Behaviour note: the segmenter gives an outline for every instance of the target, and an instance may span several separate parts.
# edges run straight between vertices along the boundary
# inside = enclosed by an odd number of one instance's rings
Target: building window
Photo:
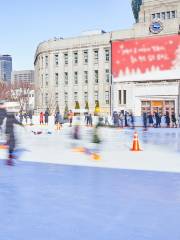
[[[109,69],[106,69],[105,71],[105,75],[106,83],[109,83],[110,81],[110,74]]]
[[[43,73],[41,76],[41,86],[43,89]]]
[[[64,53],[64,64],[67,65],[68,65],[68,53]]]
[[[87,64],[88,62],[88,50],[86,50],[83,52],[84,58],[84,64]]]
[[[74,100],[75,102],[78,101],[78,93],[76,92],[74,92]]]
[[[99,50],[94,50],[94,63],[98,63],[99,59]]]
[[[95,91],[94,93],[94,97],[95,101],[98,101],[99,100],[99,96],[98,91]]]
[[[59,100],[58,92],[56,92],[55,95],[55,101],[57,105],[58,103],[58,98]]]
[[[78,64],[78,52],[74,52],[74,64]]]
[[[161,17],[164,21],[166,17],[165,12],[163,12],[161,13]]]
[[[45,74],[45,85],[48,86],[48,74]]]
[[[48,105],[48,93],[46,93],[45,98],[45,104]]]
[[[57,54],[55,54],[54,58],[55,56],[55,65],[58,66],[59,64],[59,55]]]
[[[58,86],[59,77],[58,73],[55,73],[55,85]]]
[[[84,83],[87,84],[88,84],[88,71],[84,71]]]
[[[123,104],[126,104],[126,100],[127,96],[126,90],[123,90]]]
[[[106,104],[109,104],[109,91],[106,91],[105,94],[105,100]]]
[[[172,11],[171,13],[171,17],[174,18],[176,18],[176,11]]]
[[[122,104],[122,91],[120,90],[118,91],[119,95],[118,93],[119,104]]]
[[[45,56],[45,66],[48,67],[48,56]]]
[[[74,84],[77,85],[78,83],[78,72],[74,72]]]
[[[88,100],[88,92],[84,92],[84,99],[86,103]]]
[[[156,16],[157,19],[160,19],[160,13],[157,13]]]
[[[68,93],[66,91],[64,94],[65,103],[67,106],[68,102]]]
[[[43,57],[41,57],[41,66],[43,69]]]
[[[64,81],[65,85],[68,85],[68,72],[65,72],[64,75]]]
[[[98,75],[98,70],[95,70],[94,73],[95,79],[95,83],[98,84],[99,80],[99,75],[98,77],[99,73]]]
[[[155,19],[156,17],[156,15],[154,14],[152,14],[152,19]]]
[[[109,49],[105,49],[105,61],[108,62],[109,62],[110,58],[110,54]]]
[[[167,15],[167,19],[170,19],[170,12],[168,10]]]

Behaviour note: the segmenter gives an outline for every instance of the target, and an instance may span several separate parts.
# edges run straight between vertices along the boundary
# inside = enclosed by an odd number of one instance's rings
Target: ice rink
[[[72,151],[75,146],[82,146],[91,149],[98,149],[91,141],[93,128],[81,127],[81,140],[73,141],[71,137],[72,128],[65,126],[60,131],[56,131],[52,126],[28,126],[24,128],[17,128],[18,149],[17,154],[18,158],[14,167],[5,166],[3,159],[7,156],[5,150],[0,150],[1,161],[0,166],[0,239],[7,240],[37,240],[55,239],[74,240],[78,239],[95,240],[127,240],[170,240],[180,240],[180,230],[178,221],[180,216],[180,129],[150,129],[145,133],[141,128],[137,129],[140,141],[140,145],[143,151],[139,152],[129,151],[132,145],[134,130],[128,129],[100,128],[99,133],[103,143],[98,148],[101,159],[96,161],[89,154]],[[36,135],[31,131],[42,132],[42,134]]]

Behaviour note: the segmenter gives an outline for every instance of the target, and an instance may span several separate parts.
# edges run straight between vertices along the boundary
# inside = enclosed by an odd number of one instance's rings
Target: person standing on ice
[[[123,128],[124,116],[123,112],[122,110],[119,114],[119,119],[120,127]]]
[[[57,113],[56,111],[55,117],[55,121],[56,129],[59,130],[60,130],[60,129],[62,126],[63,120],[61,115],[59,111]]]
[[[7,165],[11,165],[15,164],[13,163],[14,155],[13,155],[16,143],[15,138],[14,130],[14,126],[15,124],[23,126],[22,123],[19,122],[15,117],[14,113],[10,113],[12,112],[8,113],[7,114],[6,125],[6,129],[5,131],[7,139],[7,143],[9,154],[7,162]]]
[[[143,112],[143,124],[144,130],[147,130],[147,113],[145,112]]]
[[[40,125],[44,124],[44,113],[42,111],[40,114]]]
[[[176,127],[177,129],[176,118],[175,113],[172,113],[171,117],[172,121],[172,127]]]
[[[23,121],[23,114],[21,109],[19,116],[19,119],[22,125]]]
[[[131,126],[131,128],[134,129],[134,116],[132,112],[129,114]]]
[[[28,114],[30,121],[30,125],[34,125],[33,124],[32,120],[33,116],[32,110],[30,110]]]
[[[49,119],[49,112],[47,108],[44,115],[45,119],[45,124],[48,125]]]
[[[151,113],[148,115],[149,125],[151,128],[153,125],[153,117]]]
[[[28,115],[26,111],[24,114],[24,118],[26,122],[27,125],[28,119]]]
[[[166,112],[166,117],[165,115],[166,120],[166,124],[169,129],[170,125],[170,121],[169,112]]]
[[[128,113],[129,112],[125,111],[125,117],[124,115],[125,121],[125,127],[126,127],[130,126],[128,124]]]
[[[91,112],[89,115],[89,124],[92,128],[93,124],[93,120]]]

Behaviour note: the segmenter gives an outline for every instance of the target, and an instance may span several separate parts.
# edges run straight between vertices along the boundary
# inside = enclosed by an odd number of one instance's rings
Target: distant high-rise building
[[[9,82],[11,82],[12,66],[12,57],[9,55],[0,55],[0,81]]]
[[[32,70],[23,70],[21,71],[13,71],[12,78],[13,82],[23,82],[30,83],[34,83],[34,71]]]

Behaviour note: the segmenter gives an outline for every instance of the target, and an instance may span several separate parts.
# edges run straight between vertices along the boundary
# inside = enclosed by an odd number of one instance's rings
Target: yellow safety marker
[[[4,145],[0,145],[0,150],[4,150],[8,149],[8,146]]]
[[[94,153],[90,156],[94,159],[92,160],[101,160],[101,156],[99,154],[95,153]]]

